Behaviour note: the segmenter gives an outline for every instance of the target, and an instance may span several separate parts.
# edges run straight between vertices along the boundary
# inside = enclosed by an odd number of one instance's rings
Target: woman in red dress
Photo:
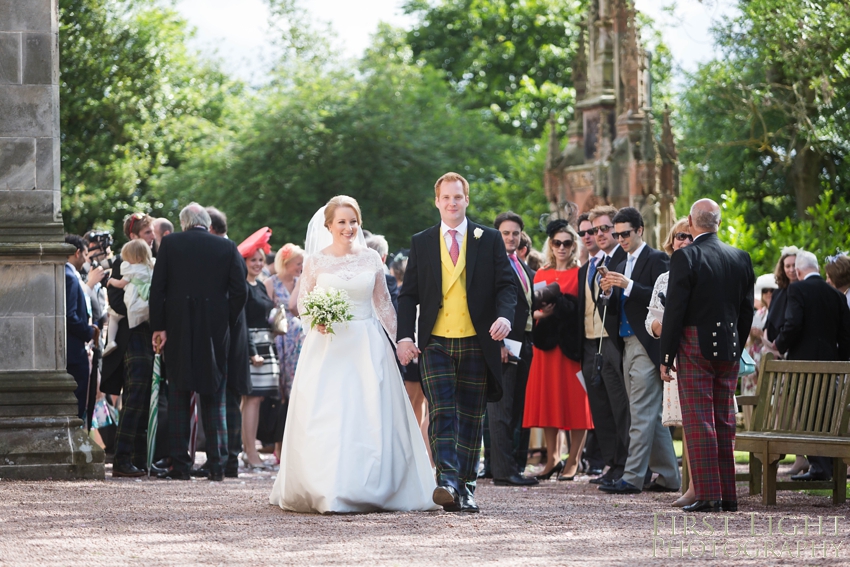
[[[584,382],[578,376],[581,369],[581,345],[576,333],[579,328],[577,303],[578,283],[578,235],[566,220],[551,221],[547,227],[546,266],[537,272],[533,282],[557,283],[562,294],[554,303],[547,304],[535,312],[534,348],[526,394],[523,427],[543,427],[547,448],[547,464],[537,479],[547,479],[558,473],[558,480],[572,480],[576,474],[587,431],[593,425]],[[558,430],[570,430],[570,453],[566,462],[561,462],[557,450]]]

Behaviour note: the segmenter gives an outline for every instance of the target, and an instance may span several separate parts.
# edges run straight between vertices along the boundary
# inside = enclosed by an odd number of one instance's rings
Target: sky
[[[222,58],[226,70],[254,84],[262,83],[270,62],[274,59],[271,37],[268,32],[269,9],[266,0],[175,0],[176,7],[198,31],[193,45],[205,53]],[[734,13],[735,0],[636,0],[636,8],[652,17],[662,27],[662,33],[674,56],[675,65],[687,71],[693,71],[699,62],[708,61],[714,54],[710,26],[724,15]],[[370,36],[375,32],[380,20],[400,27],[410,27],[414,21],[403,14],[400,8],[403,0],[303,0],[302,5],[307,7],[318,21],[329,22],[337,36],[337,42],[347,56],[360,57],[370,42]],[[663,9],[675,2],[675,17]]]

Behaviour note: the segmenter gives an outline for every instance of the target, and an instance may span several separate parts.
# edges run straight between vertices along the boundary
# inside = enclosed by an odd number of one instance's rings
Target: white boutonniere
[[[473,232],[475,239],[480,239],[483,233],[484,232],[482,228],[478,227],[473,231]]]

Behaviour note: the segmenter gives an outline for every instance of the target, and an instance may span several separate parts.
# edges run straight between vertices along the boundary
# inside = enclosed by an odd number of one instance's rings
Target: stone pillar
[[[103,452],[89,438],[76,414],[75,382],[66,371],[64,264],[70,247],[64,244],[60,200],[58,21],[57,0],[0,0],[0,479],[41,479],[104,478]]]

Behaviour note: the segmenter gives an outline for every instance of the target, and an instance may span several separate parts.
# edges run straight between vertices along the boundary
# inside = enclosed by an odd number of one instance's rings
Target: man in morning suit
[[[172,461],[170,469],[158,475],[159,478],[188,480],[191,463],[188,451],[190,424],[189,411],[192,393],[198,392],[207,442],[207,460],[210,481],[222,481],[228,457],[226,414],[226,391],[230,329],[235,326],[247,298],[246,268],[235,243],[225,238],[219,238],[209,232],[210,216],[199,204],[191,203],[180,212],[180,221],[183,232],[170,235],[162,241],[153,275],[150,293],[150,317],[153,345],[164,348],[165,364],[169,381],[169,450]]]
[[[627,258],[614,267],[600,283],[604,293],[611,293],[609,308],[613,314],[606,322],[608,334],[617,335],[623,340],[623,372],[629,399],[630,415],[629,445],[628,456],[622,478],[613,485],[601,485],[599,490],[613,494],[630,494],[642,492],[648,469],[658,473],[657,480],[645,488],[650,491],[671,492],[679,490],[681,482],[678,465],[669,430],[662,425],[663,383],[659,374],[659,357],[658,342],[647,334],[644,323],[655,282],[660,275],[668,271],[669,261],[666,254],[650,247],[643,241],[644,223],[639,211],[631,206],[620,210],[613,219],[615,231],[613,235],[627,253]]]
[[[820,276],[817,258],[810,252],[801,250],[796,254],[795,267],[798,280],[787,287],[787,301],[783,325],[775,342],[776,348],[790,360],[821,361],[846,361],[850,356],[850,313],[845,296],[829,284]],[[807,455],[810,465],[808,473],[791,476],[792,480],[831,480],[833,475],[833,458]]]
[[[399,299],[398,358],[405,366],[421,353],[422,386],[429,404],[429,439],[437,474],[437,486],[433,495],[434,502],[448,511],[479,512],[473,496],[476,481],[485,404],[501,399],[501,341],[510,334],[517,298],[515,284],[516,276],[511,266],[500,234],[495,230],[472,223],[465,215],[469,202],[469,184],[458,173],[446,173],[435,184],[435,203],[440,212],[441,223],[413,236],[406,273]],[[419,349],[414,342],[417,304],[420,308],[418,330]]]
[[[749,254],[721,242],[717,236],[721,218],[720,208],[712,199],[701,199],[692,206],[688,220],[694,243],[673,253],[670,262],[668,290],[660,340],[661,376],[664,381],[673,381],[674,360],[678,367],[677,379],[696,502],[682,509],[687,512],[737,511],[737,503],[733,449],[736,422],[734,396],[741,353],[752,323],[755,276]]]
[[[537,479],[521,475],[526,459],[521,456],[523,452],[527,452],[528,442],[522,443],[522,437],[528,438],[528,429],[515,437],[516,430],[521,427],[526,390],[532,355],[532,318],[531,309],[534,273],[516,254],[524,224],[522,218],[511,210],[497,216],[493,224],[501,235],[515,276],[516,306],[511,332],[506,338],[521,343],[519,358],[512,357],[505,346],[501,346],[503,396],[499,401],[487,404],[490,438],[490,456],[494,485],[530,486],[539,484]]]
[[[622,351],[621,342],[618,335],[609,336],[603,324],[604,305],[597,302],[600,292],[600,266],[617,265],[626,258],[626,253],[611,234],[617,209],[609,205],[602,205],[590,210],[588,217],[592,226],[585,230],[595,238],[599,250],[579,271],[578,310],[583,314],[577,336],[582,337],[582,372],[587,389],[588,398],[594,425],[594,433],[608,470],[601,476],[589,480],[594,484],[612,484],[621,478],[628,454],[629,406],[622,370]],[[594,358],[599,349],[600,337],[602,341],[602,370],[600,383],[594,385],[592,378],[594,371]]]
[[[90,314],[78,272],[85,262],[87,246],[83,238],[77,235],[65,234],[65,243],[75,246],[74,254],[68,256],[65,266],[65,294],[67,339],[66,344],[66,370],[76,381],[75,395],[78,402],[78,417],[85,420],[90,374],[89,358],[86,349],[86,344],[93,339],[97,339],[100,329],[89,323]]]

